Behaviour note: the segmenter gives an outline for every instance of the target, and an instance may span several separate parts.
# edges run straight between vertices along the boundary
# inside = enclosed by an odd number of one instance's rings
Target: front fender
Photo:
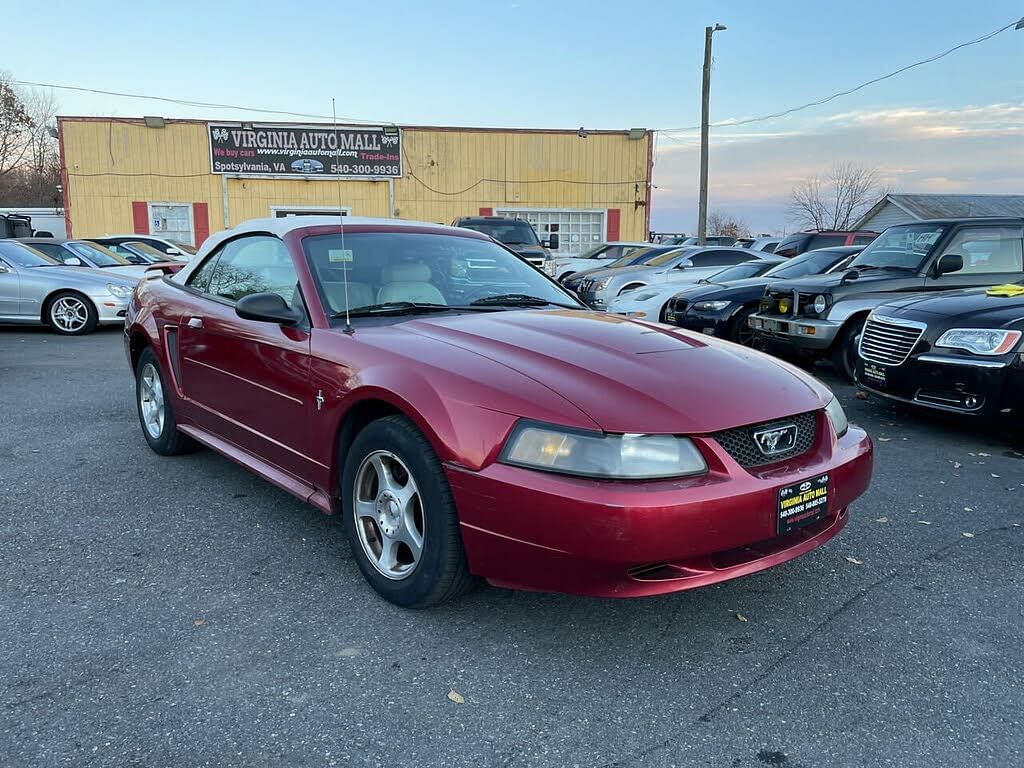
[[[892,298],[891,294],[875,296],[858,296],[848,299],[841,300],[832,305],[824,319],[843,325],[852,317],[869,312]]]

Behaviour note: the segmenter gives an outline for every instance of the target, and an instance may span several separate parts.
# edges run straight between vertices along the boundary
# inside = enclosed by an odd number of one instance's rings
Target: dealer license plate
[[[828,512],[828,490],[829,474],[824,474],[779,489],[777,508],[777,533],[781,535],[815,522],[825,517]]]
[[[769,333],[778,333],[787,334],[789,330],[789,323],[787,322],[765,319],[761,321],[761,329]]]
[[[885,387],[887,382],[886,373],[886,368],[872,363],[865,362],[863,368],[863,378],[866,384],[868,384],[880,387]]]

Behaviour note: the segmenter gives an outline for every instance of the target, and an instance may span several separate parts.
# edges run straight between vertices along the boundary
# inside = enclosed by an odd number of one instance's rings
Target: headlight
[[[815,313],[819,315],[823,314],[827,308],[828,304],[827,299],[825,295],[817,295],[814,299],[812,307]]]
[[[563,474],[610,479],[652,479],[678,477],[705,473],[708,467],[699,451],[690,439],[667,435],[643,435],[635,434],[613,435],[522,421],[515,427],[502,452],[500,459],[503,463]]]
[[[693,306],[693,308],[699,311],[703,311],[718,312],[727,307],[732,302],[726,301],[705,301],[701,302],[696,302]]]
[[[845,413],[837,398],[833,397],[826,407],[825,410],[829,420],[837,437],[841,437],[847,433],[849,427],[849,423]]]
[[[124,286],[116,284],[108,283],[106,287],[109,293],[118,298],[124,299],[132,297],[133,289],[130,287]]]
[[[606,277],[597,280],[593,285],[593,289],[595,292],[605,289],[612,279],[611,277]]]
[[[936,343],[936,347],[963,349],[979,355],[997,355],[1009,352],[1021,338],[1023,332],[1019,331],[989,329],[959,328],[961,329],[951,329],[942,334]]]

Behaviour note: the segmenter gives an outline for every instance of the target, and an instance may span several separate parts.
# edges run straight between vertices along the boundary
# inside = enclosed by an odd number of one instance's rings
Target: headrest
[[[427,265],[420,262],[406,262],[402,263],[391,264],[385,267],[382,272],[382,283],[408,282],[428,282],[431,275],[431,270]]]

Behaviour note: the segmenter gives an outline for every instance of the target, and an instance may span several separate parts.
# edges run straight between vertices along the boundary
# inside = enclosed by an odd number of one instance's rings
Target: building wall
[[[895,204],[888,201],[878,212],[867,218],[861,220],[857,225],[857,229],[880,232],[893,225],[915,222],[917,219]]]
[[[404,127],[404,176],[394,180],[394,214],[401,218],[449,223],[456,217],[497,209],[553,209],[559,211],[601,211],[608,235],[618,239],[644,240],[647,232],[652,134],[631,141],[625,132],[591,132],[583,139],[574,131],[490,130]],[[339,201],[354,215],[387,217],[391,208],[388,181],[220,177],[211,173],[206,122],[167,120],[165,128],[148,128],[140,119],[64,117],[58,120],[69,234],[79,237],[135,231],[145,223],[145,203],[185,203],[193,206],[196,239],[251,218],[269,216],[274,205],[337,209]],[[198,219],[208,218],[206,230]]]

